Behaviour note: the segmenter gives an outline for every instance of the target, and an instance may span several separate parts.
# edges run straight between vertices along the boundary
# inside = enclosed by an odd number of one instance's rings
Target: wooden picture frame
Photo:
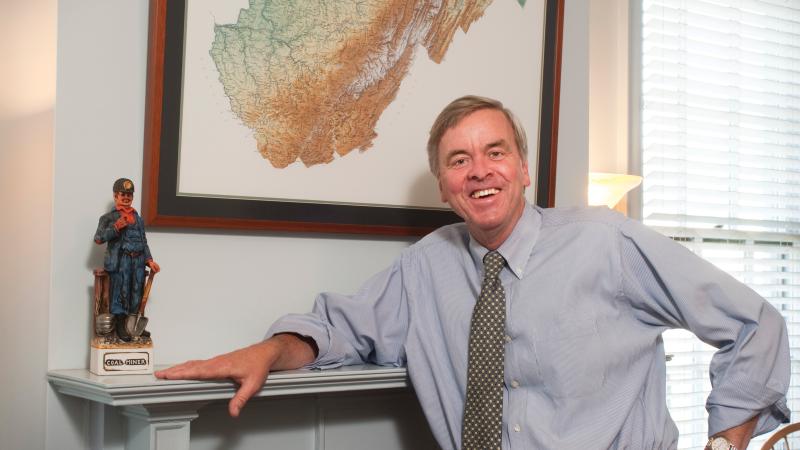
[[[392,235],[423,235],[440,226],[461,220],[451,211],[409,207],[390,207],[282,201],[267,201],[258,199],[191,196],[178,195],[179,132],[181,121],[181,100],[186,0],[150,0],[147,80],[145,120],[142,214],[147,226],[164,227],[266,230],[304,232]],[[545,28],[543,50],[538,162],[534,174],[536,182],[536,204],[548,208],[554,205],[564,0],[545,0]]]

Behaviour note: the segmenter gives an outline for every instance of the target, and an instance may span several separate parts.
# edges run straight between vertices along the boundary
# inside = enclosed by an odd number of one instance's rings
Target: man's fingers
[[[250,398],[259,391],[263,385],[264,380],[253,379],[259,377],[249,377],[244,379],[236,393],[229,403],[229,413],[233,418],[238,417],[242,409]]]
[[[208,361],[189,361],[154,373],[155,377],[166,379],[216,379],[227,378],[228,375],[220,372],[216,366]]]
[[[230,379],[239,384],[239,388],[229,403],[229,412],[232,417],[238,417],[242,408],[253,395],[260,391],[267,377],[269,369],[274,357],[268,345],[269,341],[265,343],[257,344],[206,360],[191,361],[155,372],[156,377],[166,379],[182,379],[211,380]]]
[[[161,370],[155,371],[154,374],[157,378],[168,379],[180,379],[181,374],[185,372],[186,367],[194,363],[194,361],[189,361],[184,363]]]
[[[265,374],[247,375],[243,379],[231,373],[225,365],[217,363],[213,359],[204,361],[191,361],[162,370],[156,371],[154,374],[157,378],[175,380],[173,379],[218,379],[231,378],[235,381],[240,383],[240,386],[235,394],[229,403],[229,414],[233,417],[238,417],[242,409],[250,398],[258,392],[262,387],[265,380]]]
[[[238,418],[242,409],[248,400],[239,396],[238,391],[237,394],[230,400],[229,405],[229,412],[230,416],[234,418]]]

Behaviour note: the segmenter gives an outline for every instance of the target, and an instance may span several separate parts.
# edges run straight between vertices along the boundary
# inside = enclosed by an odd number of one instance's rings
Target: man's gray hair
[[[501,111],[506,117],[513,130],[515,142],[523,160],[527,160],[527,141],[525,132],[516,116],[499,101],[489,98],[469,95],[457,99],[448,104],[436,118],[430,131],[427,146],[429,165],[431,171],[438,179],[439,173],[439,167],[438,148],[441,140],[446,131],[454,127],[466,116],[474,112],[485,109],[491,109]]]

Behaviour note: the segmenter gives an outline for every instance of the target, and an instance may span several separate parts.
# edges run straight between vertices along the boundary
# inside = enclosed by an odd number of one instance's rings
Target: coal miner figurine
[[[143,220],[132,206],[134,191],[134,183],[125,177],[114,181],[113,187],[114,209],[100,217],[94,240],[97,244],[107,243],[104,259],[104,268],[110,278],[110,312],[114,317],[114,325],[117,335],[122,341],[129,342],[133,338],[125,326],[128,316],[138,313],[143,294],[145,278],[145,266],[149,267],[153,274],[159,272],[160,266],[153,260],[147,242]],[[149,336],[146,330],[144,336]]]

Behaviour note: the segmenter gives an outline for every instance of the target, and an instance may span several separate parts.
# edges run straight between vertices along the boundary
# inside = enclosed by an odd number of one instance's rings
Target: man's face
[[[119,192],[115,192],[114,195],[115,205],[118,207],[130,207],[132,203],[133,197],[133,193]]]
[[[501,110],[483,109],[474,112],[465,117],[454,127],[446,131],[439,144],[438,150],[439,164],[439,185],[442,201],[448,203],[455,212],[465,220],[471,235],[483,245],[491,249],[497,248],[510,234],[523,211],[525,204],[523,193],[525,188],[531,184],[526,160],[522,159],[514,139],[513,129]]]

